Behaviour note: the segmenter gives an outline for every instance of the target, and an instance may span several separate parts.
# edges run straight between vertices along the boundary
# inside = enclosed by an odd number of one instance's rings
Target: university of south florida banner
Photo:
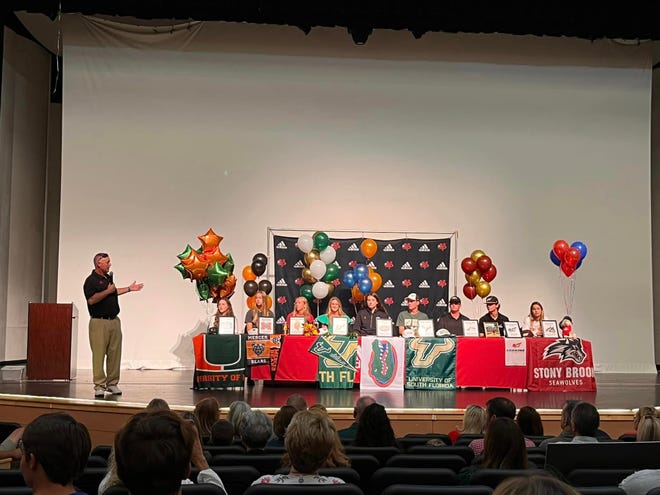
[[[195,353],[195,369],[193,379],[193,388],[199,390],[205,390],[234,387],[240,387],[244,385],[245,367],[245,341],[243,335],[211,335],[201,334],[193,337],[193,345]]]
[[[412,338],[406,339],[406,364],[405,389],[439,390],[456,390],[456,339],[451,337],[443,338]]]
[[[325,335],[317,338],[314,344],[308,351],[319,357],[318,370],[317,378],[320,388],[349,389],[353,387],[357,370],[358,341],[357,337],[353,337],[330,335]]]
[[[594,373],[591,343],[578,338],[574,339],[563,338],[554,340],[542,339],[528,339],[527,347],[528,361],[528,390],[533,391],[596,391],[596,383]]]

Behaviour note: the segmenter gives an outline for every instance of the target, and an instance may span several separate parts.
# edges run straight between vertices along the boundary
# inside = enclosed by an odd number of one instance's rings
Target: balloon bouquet
[[[207,301],[211,299],[214,304],[222,297],[231,297],[235,291],[236,279],[234,273],[234,262],[230,253],[223,254],[220,249],[219,244],[224,239],[209,228],[206,234],[198,236],[202,246],[196,250],[189,245],[177,256],[181,262],[174,267],[184,279],[189,279],[196,282],[196,288],[200,301]]]
[[[465,278],[467,282],[463,287],[463,293],[468,299],[473,300],[477,295],[483,299],[491,293],[491,283],[497,275],[497,270],[490,257],[485,254],[482,250],[474,250],[470,256],[463,259],[461,263],[461,268],[465,274]]]
[[[369,261],[376,253],[378,248],[377,243],[372,239],[364,239],[360,246],[360,250],[366,259],[366,263],[359,263],[354,266],[352,270],[345,271],[342,277],[342,283],[346,286],[351,289],[352,303],[355,304],[363,301],[367,294],[378,291],[382,284],[382,276],[372,268]]]
[[[249,309],[253,309],[255,305],[255,295],[258,291],[262,291],[267,295],[265,303],[268,310],[272,309],[272,299],[270,295],[273,287],[271,282],[267,279],[262,279],[257,282],[257,278],[263,275],[266,271],[268,263],[268,259],[266,255],[262,253],[258,253],[253,256],[251,264],[244,267],[242,271],[242,275],[244,282],[243,288],[247,298],[247,305]]]
[[[550,259],[554,265],[559,267],[564,276],[560,278],[561,287],[566,311],[566,315],[570,316],[574,299],[575,285],[575,272],[581,267],[583,262],[587,255],[587,245],[581,241],[576,241],[569,245],[565,240],[558,240],[554,242],[553,247],[549,252]]]
[[[338,265],[334,263],[336,256],[336,250],[330,245],[330,241],[326,233],[318,231],[312,236],[303,233],[297,240],[297,246],[304,254],[303,258],[304,264],[301,275],[304,284],[300,288],[300,296],[304,297],[309,301],[317,300],[317,302],[333,294],[335,286],[332,282],[338,278],[339,274],[339,269]]]

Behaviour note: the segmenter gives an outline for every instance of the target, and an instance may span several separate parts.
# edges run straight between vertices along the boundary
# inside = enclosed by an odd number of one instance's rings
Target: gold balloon
[[[476,287],[477,295],[478,295],[483,298],[489,295],[491,291],[491,287],[489,283],[483,280],[477,283]]]
[[[332,283],[327,283],[328,291],[328,293],[326,297],[331,297],[334,291],[335,287]]]
[[[476,287],[481,278],[481,274],[479,270],[475,270],[470,274],[465,274],[465,278],[468,283]]]
[[[472,252],[470,256],[472,260],[476,262],[479,258],[485,254],[482,250],[476,250]]]
[[[304,268],[302,271],[302,277],[304,281],[310,284],[315,284],[318,280],[314,277],[313,276],[310,268]]]
[[[312,250],[305,254],[304,257],[304,261],[306,266],[309,267],[313,261],[318,260],[320,260],[320,253],[318,249],[312,249]]]

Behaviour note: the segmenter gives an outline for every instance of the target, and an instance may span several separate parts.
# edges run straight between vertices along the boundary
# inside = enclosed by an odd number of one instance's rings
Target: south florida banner
[[[317,378],[320,388],[348,389],[353,388],[355,377],[357,370],[358,339],[344,336],[328,335],[317,337],[314,345],[308,350],[319,357]]]
[[[193,337],[193,344],[195,355],[195,369],[193,379],[193,388],[201,390],[234,387],[242,387],[244,383],[245,363],[245,341],[243,335],[211,335],[201,334]]]
[[[548,339],[527,339],[528,371],[528,391],[596,391],[596,384],[594,373],[591,343],[578,338],[574,339],[563,338],[554,340]]]
[[[361,368],[360,389],[374,389],[403,390],[406,354],[405,347],[405,339],[398,337],[382,338],[370,336],[366,336],[361,339],[360,357],[361,361]]]
[[[439,390],[456,390],[456,338],[450,337],[442,338],[412,338],[406,339],[406,364],[405,389]]]

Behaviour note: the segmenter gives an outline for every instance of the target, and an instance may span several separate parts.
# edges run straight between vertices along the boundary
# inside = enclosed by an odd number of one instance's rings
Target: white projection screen
[[[499,270],[492,286],[508,318],[522,321],[534,299],[543,302],[546,318],[559,320],[566,313],[558,270],[548,258],[554,240],[584,241],[590,252],[576,275],[572,316],[578,336],[592,341],[597,372],[655,372],[653,352],[650,216],[650,114],[651,48],[571,39],[429,33],[417,41],[408,32],[376,31],[364,46],[356,46],[344,29],[314,29],[307,37],[297,28],[223,23],[197,23],[161,28],[136,26],[70,15],[64,22],[64,61],[62,189],[58,301],[75,303],[80,310],[78,368],[92,368],[82,284],[98,251],[110,252],[116,284],[145,283],[143,292],[120,296],[124,336],[122,366],[126,368],[192,367],[191,335],[204,329],[207,309],[198,299],[191,284],[175,272],[176,255],[211,226],[223,238],[221,249],[234,255],[240,284],[232,301],[240,321],[246,311],[240,272],[256,252],[268,252],[268,228],[364,232],[458,232],[453,258],[459,260],[478,248],[488,253]],[[468,316],[477,317],[486,311],[478,299],[462,306]],[[459,293],[464,282],[460,273],[455,284]]]

